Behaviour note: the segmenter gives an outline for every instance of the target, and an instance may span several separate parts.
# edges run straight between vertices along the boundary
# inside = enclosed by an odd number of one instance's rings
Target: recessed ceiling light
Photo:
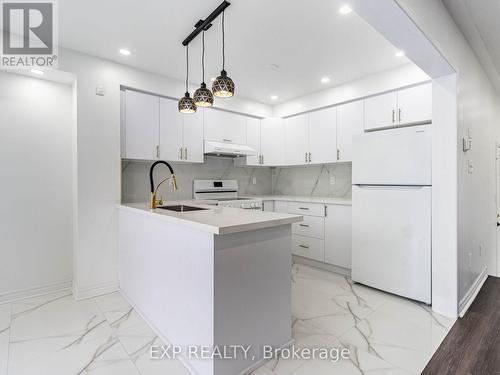
[[[400,50],[396,52],[395,56],[399,58],[400,58],[405,56],[405,52],[402,50]]]
[[[321,79],[321,83],[326,83],[330,82],[330,78],[328,77],[322,77]]]
[[[345,15],[346,15],[352,12],[352,8],[351,7],[347,5],[342,5],[344,6],[341,6],[339,10],[340,14]]]
[[[279,97],[276,95],[271,95],[270,98],[272,100],[277,100]]]
[[[120,54],[124,56],[129,56],[131,55],[131,51],[127,49],[123,48],[122,47],[119,51]]]
[[[37,75],[44,75],[44,72],[42,70],[36,69],[31,69],[31,73]]]

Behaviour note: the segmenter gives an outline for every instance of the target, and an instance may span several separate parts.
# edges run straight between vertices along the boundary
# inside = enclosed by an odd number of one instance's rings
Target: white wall
[[[1,184],[0,191],[0,301],[70,287],[72,277],[72,226],[73,222],[72,191],[73,170],[72,165],[73,147],[72,90],[70,86],[0,71],[0,167]]]
[[[358,99],[398,88],[415,84],[426,81],[430,79],[420,68],[413,64],[409,64],[399,68],[370,75],[335,87],[311,94],[300,97],[295,99],[275,106],[273,112],[273,117],[284,117],[312,110]]]
[[[164,77],[66,49],[60,49],[59,69],[76,75],[77,119],[77,185],[73,188],[77,202],[74,254],[75,260],[73,288],[77,299],[114,290],[117,286],[116,258],[117,254],[117,217],[115,205],[120,202],[120,178],[121,174],[120,153],[120,89],[121,85],[171,97],[179,97],[185,91],[183,82]],[[218,100],[216,105],[229,110],[264,117],[270,116],[272,111],[270,107],[263,104],[246,101],[233,97],[230,101]],[[95,95],[97,85],[102,85],[105,91],[104,97]]]
[[[495,164],[495,142],[500,141],[500,98],[472,50],[446,10],[441,1],[429,0],[397,0],[398,4],[410,15],[413,20],[458,72],[458,148],[457,152],[458,164],[458,301],[462,300],[468,293],[484,269],[493,267],[496,251]],[[473,149],[465,154],[460,150],[461,138],[467,134],[468,129],[472,129]],[[468,160],[474,164],[474,173],[468,174],[467,169]]]

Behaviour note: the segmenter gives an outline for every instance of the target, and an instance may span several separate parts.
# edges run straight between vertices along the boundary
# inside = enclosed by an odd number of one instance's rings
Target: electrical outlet
[[[335,185],[336,183],[336,177],[334,176],[330,176],[330,185]]]
[[[252,180],[252,184],[255,185],[256,185],[257,182],[256,177],[253,177]]]
[[[470,160],[468,160],[467,164],[467,168],[468,174],[473,174],[474,172],[474,163]]]

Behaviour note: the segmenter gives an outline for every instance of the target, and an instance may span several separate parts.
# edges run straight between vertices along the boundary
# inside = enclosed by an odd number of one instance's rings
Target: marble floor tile
[[[427,306],[411,301],[403,299],[396,299],[385,304],[360,322],[347,333],[340,337],[340,341],[345,345],[349,345],[357,348],[359,352],[366,352],[397,367],[414,374],[420,374],[423,369],[428,362],[453,323],[453,320],[445,318],[431,312]]]
[[[131,354],[131,358],[141,375],[190,375],[189,371],[185,368],[179,360],[169,359],[151,359],[150,354],[150,347],[153,345],[158,346],[163,344],[160,339],[154,338],[152,341],[138,351]]]
[[[0,374],[7,374],[7,368],[9,348],[10,325],[11,311],[11,304],[2,304],[0,307]]]

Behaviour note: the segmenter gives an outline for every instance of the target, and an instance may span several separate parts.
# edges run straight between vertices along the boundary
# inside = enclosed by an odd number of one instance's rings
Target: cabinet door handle
[[[299,207],[300,210],[309,210],[309,208],[305,207]]]
[[[264,163],[264,155],[261,155],[261,165],[265,164]]]
[[[222,138],[223,142],[229,143],[232,143],[232,140],[228,139],[223,139]]]
[[[308,161],[308,155],[306,151],[305,156],[305,163],[309,162]]]
[[[337,149],[337,161],[340,160],[340,151],[341,150]]]
[[[394,125],[395,121],[395,110],[392,110],[392,122]]]
[[[185,160],[188,160],[188,149],[187,148],[183,149],[185,150],[185,156],[184,154]]]
[[[183,158],[183,151],[182,146],[179,150],[179,157],[181,161]]]
[[[311,153],[310,151],[308,155],[309,157],[309,163],[311,163]]]
[[[303,244],[299,245],[299,247],[306,249],[309,249],[309,246],[305,245],[301,245]]]
[[[402,111],[400,108],[398,111],[398,122],[401,123],[402,119],[401,113],[402,115]]]
[[[308,227],[311,227],[307,224],[299,224],[299,226],[304,227],[310,228]]]
[[[157,145],[156,148],[156,157],[159,158],[159,145]]]

